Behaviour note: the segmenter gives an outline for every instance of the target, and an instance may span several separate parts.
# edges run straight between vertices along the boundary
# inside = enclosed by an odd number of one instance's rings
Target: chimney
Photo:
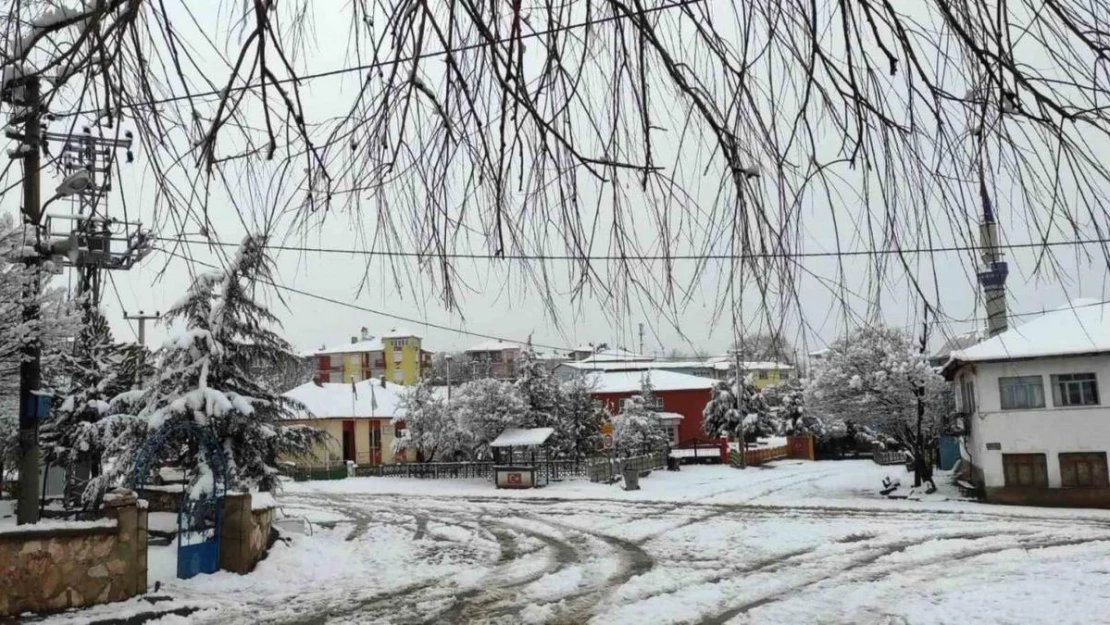
[[[367,327],[362,327],[360,331],[361,339],[363,340],[367,340],[371,338]]]
[[[357,343],[359,339],[355,336],[352,336],[350,339],[350,343],[353,344]]]

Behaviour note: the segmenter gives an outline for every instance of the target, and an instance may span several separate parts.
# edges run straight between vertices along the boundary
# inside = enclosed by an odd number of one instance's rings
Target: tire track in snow
[[[962,534],[931,536],[921,540],[896,542],[868,552],[864,557],[853,561],[833,573],[779,590],[773,593],[714,614],[700,621],[701,625],[722,625],[742,614],[761,607],[793,598],[799,594],[825,582],[836,581],[843,583],[841,578],[850,577],[857,571],[873,564],[883,558],[932,541],[968,539],[974,540],[1002,536],[1021,536],[1026,534],[1003,534],[993,532],[978,534]],[[854,583],[875,582],[893,574],[939,564],[946,564],[985,555],[1017,549],[1028,551],[1096,542],[1110,541],[1110,536],[1078,539],[1062,539],[1010,544],[971,549],[963,552],[916,560],[888,567],[848,581]]]

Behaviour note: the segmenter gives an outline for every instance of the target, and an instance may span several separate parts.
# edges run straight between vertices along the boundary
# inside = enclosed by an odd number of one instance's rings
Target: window
[[[1094,373],[1078,373],[1074,374],[1051,375],[1054,405],[1058,407],[1063,406],[1080,406],[1099,405],[1099,401],[1096,377]]]
[[[760,370],[758,373],[758,378],[762,380],[764,380],[768,379],[768,371],[764,370]]]
[[[654,395],[651,395],[645,398],[645,406],[650,410],[658,412],[663,410],[664,404],[662,398]]]
[[[1059,457],[1061,476],[1062,487],[1104,487],[1109,486],[1107,471],[1107,458],[1105,452],[1086,453],[1060,453]]]
[[[779,378],[782,380],[786,380],[790,379],[790,375],[791,375],[789,371],[780,371],[779,374]]]
[[[1046,454],[1003,454],[1003,462],[1005,482],[1006,487],[1048,487]]]
[[[1020,376],[1018,377],[999,377],[999,384],[1001,409],[1006,410],[1017,409],[1040,408],[1045,407],[1045,401],[1042,378],[1041,376]]]
[[[966,376],[961,380],[960,391],[962,407],[963,412],[970,414],[976,412],[976,402],[974,384],[974,380],[971,376]]]

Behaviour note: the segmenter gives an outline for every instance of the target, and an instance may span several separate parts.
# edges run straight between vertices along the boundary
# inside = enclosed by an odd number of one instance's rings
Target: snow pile
[[[278,504],[272,493],[266,492],[251,492],[251,503],[252,511],[256,511],[272,509],[278,507]]]

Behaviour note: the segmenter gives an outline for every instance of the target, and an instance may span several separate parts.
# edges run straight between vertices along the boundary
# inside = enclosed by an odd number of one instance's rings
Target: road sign
[[[613,427],[611,423],[603,423],[601,426],[601,433],[604,435],[611,435],[613,431]]]
[[[602,438],[602,448],[606,450],[611,449],[613,445],[613,438],[612,434],[605,434]]]

